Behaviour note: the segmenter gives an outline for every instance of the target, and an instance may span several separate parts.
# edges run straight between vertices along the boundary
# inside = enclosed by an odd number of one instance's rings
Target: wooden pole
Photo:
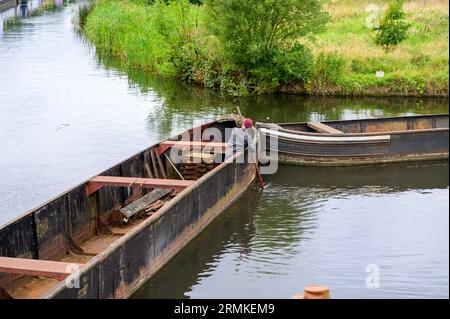
[[[176,172],[180,177],[182,180],[186,180],[185,179],[176,167],[175,165],[170,159],[167,155],[168,154],[164,154],[166,158],[172,166]]]
[[[256,171],[256,175],[257,175],[260,186],[263,191],[264,189],[264,183],[261,175],[259,169],[258,164],[256,160],[256,158],[253,154],[253,159]],[[241,128],[244,128],[244,117],[243,117],[239,107],[240,106],[236,107],[238,114],[241,120]]]

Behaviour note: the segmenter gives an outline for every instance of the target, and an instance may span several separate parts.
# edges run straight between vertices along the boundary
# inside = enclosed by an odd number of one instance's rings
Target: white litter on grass
[[[385,74],[384,71],[380,70],[381,71],[376,71],[376,76],[377,78],[381,78],[384,77]]]

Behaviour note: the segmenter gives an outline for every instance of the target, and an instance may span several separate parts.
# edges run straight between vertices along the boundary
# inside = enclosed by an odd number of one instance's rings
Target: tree
[[[205,0],[206,20],[206,25],[210,32],[217,37],[229,61],[247,71],[257,70],[261,66],[273,63],[274,55],[279,56],[289,52],[294,48],[298,52],[298,40],[303,37],[313,36],[323,30],[330,16],[324,11],[320,0]]]
[[[388,9],[380,24],[376,38],[376,43],[379,45],[384,47],[387,52],[394,46],[405,40],[407,37],[407,33],[411,25],[404,20],[405,16],[403,9],[403,5],[406,0],[390,0]]]

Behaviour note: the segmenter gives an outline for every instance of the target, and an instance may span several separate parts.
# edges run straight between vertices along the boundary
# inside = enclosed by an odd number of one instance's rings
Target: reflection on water
[[[448,163],[426,164],[390,165],[371,167],[324,168],[312,167],[281,167],[276,175],[267,177],[267,188],[262,195],[256,188],[250,190],[179,254],[138,292],[133,297],[138,298],[288,298],[312,282],[330,286],[333,298],[363,298],[448,297],[448,169]],[[380,289],[366,289],[366,266],[376,264],[380,270]]]
[[[160,109],[156,109],[148,118],[152,123],[157,117],[168,120],[158,124],[158,129],[162,132],[169,130],[175,116],[178,121],[195,118],[205,118],[212,119],[221,114],[234,112],[236,106],[240,106],[243,114],[257,120],[263,121],[267,118],[275,122],[281,122],[339,120],[420,114],[448,113],[448,99],[391,98],[368,97],[364,98],[320,97],[311,98],[297,95],[280,95],[258,96],[248,98],[226,97],[211,90],[207,90],[177,81],[168,81],[155,76],[147,72],[124,68],[118,60],[99,56],[99,61],[108,69],[120,72],[128,77],[129,86],[138,94],[156,94],[163,102]]]
[[[136,296],[143,297],[287,297],[313,282],[328,284],[336,297],[448,296],[448,164],[440,165],[387,166],[370,168],[316,168],[282,167],[277,175],[264,177],[269,181],[267,190],[261,196],[256,189],[251,189],[190,245]],[[32,0],[28,2],[28,17],[8,19],[0,36],[0,225],[106,168],[171,135],[231,111],[239,104],[244,114],[258,120],[269,118],[276,122],[345,119],[415,114],[448,113],[448,99],[313,98],[285,95],[232,98],[175,81],[159,78],[144,72],[124,69],[117,60],[97,55],[94,48],[75,30],[71,20],[79,2],[60,1],[31,12]],[[382,287],[377,290],[364,289],[365,268],[370,262],[380,265]]]
[[[233,110],[239,104],[244,114],[258,120],[269,119],[280,122],[314,119],[342,119],[420,113],[447,113],[447,99],[368,99],[322,98],[312,99],[299,96],[281,95],[240,98],[225,97],[210,90],[205,90],[182,83],[159,78],[145,72],[124,69],[116,59],[108,59],[96,54],[95,50],[81,34],[75,30],[72,21],[79,2],[65,1],[63,7],[43,6],[39,13],[7,25],[0,39],[0,116],[1,182],[8,186],[0,185],[0,224],[37,205],[136,152],[169,136]]]
[[[0,35],[4,28],[4,24],[8,22],[8,20],[14,20],[19,21],[16,19],[25,18],[31,16],[34,14],[39,14],[40,10],[45,10],[47,11],[57,7],[63,6],[64,3],[63,0],[13,0],[15,1],[6,0],[5,3],[0,6]]]

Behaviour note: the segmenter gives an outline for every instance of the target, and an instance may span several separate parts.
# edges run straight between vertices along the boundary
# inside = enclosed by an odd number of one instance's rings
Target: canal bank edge
[[[180,48],[179,52],[159,53],[164,61],[168,57],[168,62],[156,66],[148,56],[153,49],[146,44],[156,41],[148,32],[143,43],[138,46],[145,48],[146,52],[137,50],[135,46],[119,41],[122,37],[141,39],[145,25],[152,15],[152,6],[126,2],[113,4],[107,0],[102,0],[83,14],[85,35],[96,45],[98,51],[117,58],[127,67],[141,69],[167,77],[180,78],[200,86],[217,89],[226,94],[245,96],[249,94],[281,93],[320,96],[380,96],[449,97],[448,76],[448,54],[443,54],[443,48],[449,44],[442,44],[446,34],[440,22],[444,18],[448,19],[448,13],[443,12],[441,7],[425,8],[432,14],[430,19],[432,26],[421,30],[421,10],[413,0],[407,12],[415,27],[411,35],[411,41],[398,48],[395,52],[384,52],[373,45],[361,52],[346,43],[356,37],[359,42],[354,46],[369,42],[371,31],[366,29],[361,35],[357,25],[364,22],[365,13],[364,8],[345,8],[347,3],[333,2],[328,9],[331,14],[343,12],[357,30],[355,34],[333,34],[335,27],[347,29],[347,25],[341,26],[341,19],[335,18],[324,35],[318,35],[320,45],[314,42],[309,44],[314,53],[315,72],[312,78],[305,81],[276,81],[276,86],[243,76],[241,71],[229,72],[221,69],[227,63],[211,45],[209,41],[202,38],[202,26],[194,30],[192,34],[200,34],[200,38],[192,40],[191,46],[198,52],[192,55],[189,49]],[[336,48],[331,40],[339,35],[345,40]],[[146,21],[127,21],[127,17],[148,16]],[[440,48],[426,53],[417,44]],[[202,15],[202,8],[192,5],[193,14]],[[355,49],[355,54],[349,56],[338,51],[346,52]],[[122,21],[113,24],[111,29],[105,28],[112,21]],[[359,13],[354,17],[350,13],[355,9]],[[376,70],[382,70],[383,76],[378,76]],[[428,40],[420,40],[422,36]],[[178,61],[175,65],[171,61]]]
[[[0,0],[0,11],[3,10],[8,9],[15,6],[19,4],[19,0]]]

